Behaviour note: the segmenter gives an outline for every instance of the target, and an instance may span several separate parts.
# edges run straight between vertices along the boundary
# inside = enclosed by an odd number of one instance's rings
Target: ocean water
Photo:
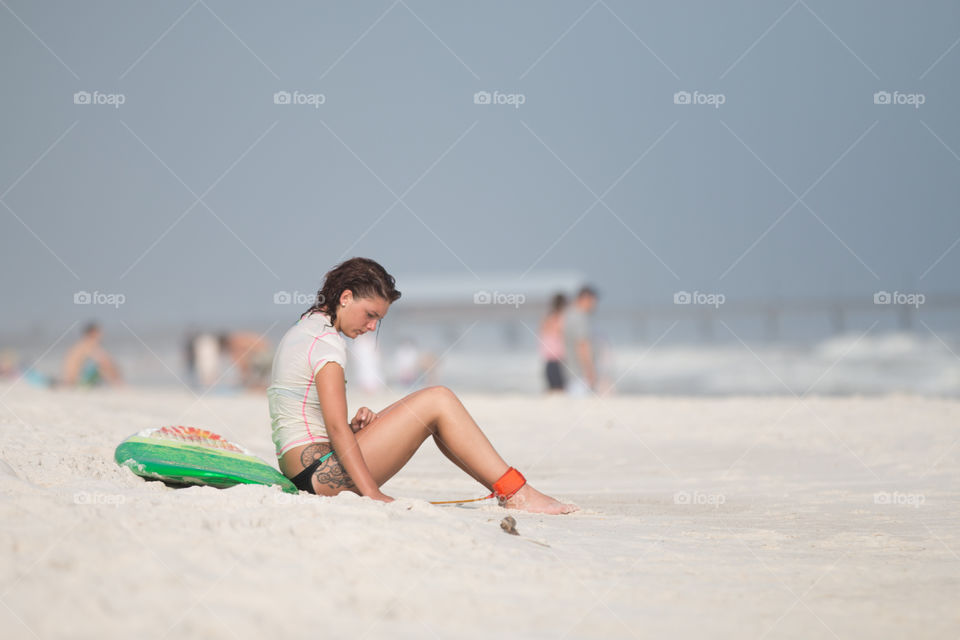
[[[598,368],[603,379],[602,387],[624,394],[695,395],[783,395],[822,394],[831,395],[904,393],[937,396],[960,396],[960,338],[953,332],[884,332],[865,334],[857,331],[805,343],[760,341],[743,343],[735,339],[706,343],[664,340],[658,343],[601,341],[598,345]],[[429,354],[435,365],[412,382],[402,379],[397,364],[397,345],[392,338],[381,336],[377,345],[379,360],[375,377],[387,391],[400,392],[431,384],[444,384],[462,392],[542,393],[545,389],[544,368],[533,341],[513,346],[492,343],[478,349],[478,341],[419,346],[421,354]],[[106,342],[129,384],[155,386],[193,386],[178,336],[162,333]],[[21,363],[43,376],[57,376],[65,347],[52,349],[35,361],[41,349],[20,348]],[[360,367],[352,341],[348,339],[348,388],[358,389]],[[222,379],[214,391],[229,392],[236,389],[237,376],[224,359]]]
[[[739,343],[646,345],[607,347],[600,363],[600,370],[606,386],[611,383],[615,392],[678,395],[794,395],[813,394],[830,395],[907,393],[940,396],[960,396],[960,345],[955,337],[890,333],[867,337],[856,334],[842,335],[808,345],[784,344],[743,345]],[[461,388],[502,391],[537,392],[544,388],[542,365],[534,354],[512,352],[496,353],[450,353],[442,363],[442,379]]]

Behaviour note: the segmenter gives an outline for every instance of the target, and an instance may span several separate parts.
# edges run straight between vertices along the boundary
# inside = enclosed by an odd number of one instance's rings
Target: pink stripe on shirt
[[[306,386],[301,409],[304,426],[307,432],[307,437],[288,444],[281,453],[288,449],[295,443],[310,442],[325,438],[322,436],[316,436],[312,433],[306,413],[306,407],[312,383],[313,385],[315,380],[311,380]],[[326,332],[315,337],[308,352],[308,365],[313,375],[314,367],[312,364],[312,352],[317,342],[322,338],[329,335],[337,335],[336,331],[331,332]],[[327,358],[318,362],[318,366],[328,361]]]
[[[278,455],[278,458],[294,447],[301,444],[309,442],[329,442],[329,437],[319,436],[312,436],[288,442],[280,451]]]

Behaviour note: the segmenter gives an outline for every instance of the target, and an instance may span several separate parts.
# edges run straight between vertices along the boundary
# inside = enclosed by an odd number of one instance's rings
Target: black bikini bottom
[[[321,464],[334,454],[332,450],[316,460],[291,479],[292,482],[299,490],[306,491],[312,494],[316,494],[312,484],[312,477]]]

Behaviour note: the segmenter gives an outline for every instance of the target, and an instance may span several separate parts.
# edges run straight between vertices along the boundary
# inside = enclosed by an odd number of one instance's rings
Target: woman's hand
[[[378,491],[379,492],[375,495],[366,496],[374,500],[381,501],[387,503],[395,501],[393,500],[395,499],[391,497]]]
[[[367,407],[361,407],[351,422],[350,423],[350,427],[355,434],[379,416]]]

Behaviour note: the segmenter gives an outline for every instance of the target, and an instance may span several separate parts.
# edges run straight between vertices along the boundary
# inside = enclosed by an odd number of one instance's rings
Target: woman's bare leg
[[[379,413],[377,419],[355,434],[365,461],[377,485],[382,485],[400,470],[428,437],[435,436],[445,444],[455,463],[489,488],[510,467],[496,451],[452,391],[441,385],[417,391],[394,403]]]
[[[437,434],[433,434],[433,439],[439,450],[450,460],[466,473],[482,484],[484,484],[482,479],[476,476],[472,470],[463,463],[443,442]]]
[[[482,484],[483,480],[475,475],[476,474],[444,444],[437,433],[433,433],[433,439],[437,447],[443,454],[446,457],[466,473]],[[378,418],[407,400],[412,394],[389,405],[378,414]]]
[[[445,387],[439,386],[417,391],[394,403],[379,413],[376,419],[356,434],[365,462],[378,485],[385,483],[405,465],[427,437],[432,435],[441,451],[458,466],[488,489],[506,472],[509,466],[499,455],[454,393]],[[506,507],[549,513],[566,513],[576,509],[574,505],[565,505],[535,490],[528,483],[507,503]]]

